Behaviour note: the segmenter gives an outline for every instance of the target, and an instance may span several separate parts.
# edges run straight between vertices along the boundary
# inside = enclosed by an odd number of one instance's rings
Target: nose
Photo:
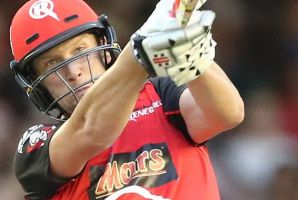
[[[76,63],[68,63],[70,64],[66,64],[68,65],[62,68],[64,68],[64,74],[63,72],[65,79],[69,82],[74,82],[78,80],[82,75],[82,70],[80,64]]]

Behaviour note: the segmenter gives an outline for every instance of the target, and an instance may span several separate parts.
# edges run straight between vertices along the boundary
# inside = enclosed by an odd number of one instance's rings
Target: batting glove
[[[160,32],[156,32],[144,35],[142,31],[137,31],[131,38],[135,56],[138,60],[151,76],[168,76],[179,86],[195,79],[209,67],[214,59],[216,42],[212,39],[211,26],[215,18],[215,13],[211,11],[200,11],[196,18],[191,25],[183,29],[179,28]]]

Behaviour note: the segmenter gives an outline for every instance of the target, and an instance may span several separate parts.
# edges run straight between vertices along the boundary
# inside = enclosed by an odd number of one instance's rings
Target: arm
[[[127,45],[120,55],[116,62],[90,89],[81,100],[70,118],[57,130],[50,143],[49,151],[50,155],[51,169],[54,174],[64,177],[71,177],[77,175],[83,168],[87,161],[95,155],[111,145],[121,133],[125,126],[133,109],[139,93],[148,75],[138,64],[133,56],[130,45]]]
[[[181,31],[175,23],[175,19],[168,16],[166,11],[170,9],[167,1],[160,1],[159,7],[157,7],[156,12],[145,24],[140,33],[148,37],[141,41],[144,50],[139,53],[142,60],[147,66],[149,72],[154,71],[157,76],[167,76],[171,78],[177,86],[187,83],[188,89],[183,92],[179,102],[182,115],[186,123],[190,135],[195,142],[201,143],[213,137],[223,131],[233,128],[243,120],[244,114],[243,102],[237,90],[229,79],[219,66],[214,62],[216,42],[212,38],[211,28],[215,17],[215,13],[211,11],[204,11],[196,10],[192,15],[192,22],[182,30],[184,33],[180,35]],[[150,53],[160,49],[162,49],[162,54],[170,60],[170,64],[163,66],[159,66],[154,62],[154,55]],[[148,35],[152,30],[157,31],[172,30],[174,29],[178,30],[176,35],[169,33],[168,38],[163,35],[160,38]],[[164,52],[162,48],[168,48],[169,52]],[[178,45],[182,40],[185,45]],[[167,43],[167,41],[175,41],[171,43]],[[163,38],[165,42],[160,42]],[[155,41],[159,41],[156,46]],[[158,9],[162,10],[159,14]],[[144,51],[145,55],[141,55]]]
[[[132,53],[137,51],[131,49],[131,45],[128,44],[119,57],[116,62],[88,91],[81,100],[69,119],[57,130],[50,143],[49,150],[51,172],[59,176],[66,177],[72,177],[78,174],[83,168],[88,160],[110,146],[119,136],[127,123],[141,89],[148,75],[148,74],[140,65],[136,60]],[[162,31],[156,36],[151,38],[159,48],[158,50],[154,49],[150,52],[152,56],[159,52],[168,51],[168,45],[174,45],[175,46],[180,45],[184,46],[189,41],[185,39],[185,35],[183,30],[174,31]],[[196,37],[196,34],[201,35],[201,28],[195,27],[195,30],[189,35],[191,38]],[[177,36],[179,41],[177,44],[172,44],[167,37]],[[164,30],[170,30],[169,26]],[[164,12],[162,9],[157,12]]]
[[[222,69],[214,62],[202,75],[187,84],[188,88],[182,94],[180,100],[180,107],[182,115],[186,123],[189,132],[193,140],[198,143],[204,142],[222,132],[230,129],[241,123],[244,117],[244,107],[242,99],[237,90]]]

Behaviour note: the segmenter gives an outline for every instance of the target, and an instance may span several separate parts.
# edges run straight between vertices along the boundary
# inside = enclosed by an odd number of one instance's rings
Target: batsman
[[[183,26],[174,13],[182,9],[172,10],[175,2],[171,0],[160,0],[150,17],[132,36],[123,50],[119,47],[114,29],[104,14],[98,14],[82,0],[28,0],[17,12],[12,20],[10,32],[11,47],[14,58],[10,66],[17,82],[38,110],[56,120],[56,123],[46,124],[37,123],[26,131],[21,137],[15,155],[15,174],[24,190],[24,198],[28,200],[146,200],[219,200],[220,196],[215,175],[209,157],[206,143],[217,135],[235,127],[242,122],[244,115],[243,101],[237,90],[220,66],[214,61],[216,43],[212,37],[212,25],[216,14],[212,11],[193,9],[190,22]],[[198,1],[202,4],[206,1]]]

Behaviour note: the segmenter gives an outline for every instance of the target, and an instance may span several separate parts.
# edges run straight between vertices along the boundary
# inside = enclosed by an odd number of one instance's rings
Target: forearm
[[[243,120],[244,114],[244,107],[242,99],[237,90],[228,77],[216,63],[213,63],[211,67],[207,70],[198,78],[188,83],[188,87],[193,97],[204,116],[213,128],[214,127],[217,129],[223,130],[232,128],[237,125]]]
[[[94,142],[106,146],[110,145],[117,138],[124,128],[133,109],[140,90],[143,86],[145,79],[146,81],[147,74],[138,64],[132,56],[132,51],[129,44],[123,51],[112,68],[111,68],[96,82],[94,86],[81,101],[73,114],[78,116],[76,120],[83,122],[79,128],[84,128]]]

